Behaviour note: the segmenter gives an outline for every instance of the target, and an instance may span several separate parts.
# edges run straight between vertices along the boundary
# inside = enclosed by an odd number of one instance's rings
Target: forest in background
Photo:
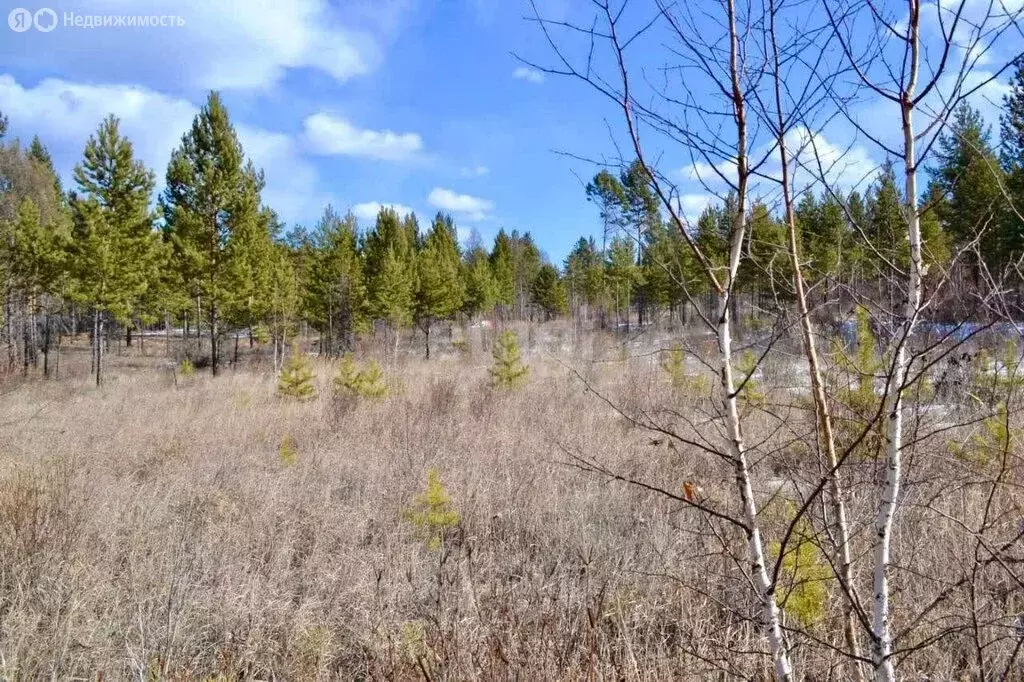
[[[51,372],[50,356],[66,337],[85,332],[95,339],[124,334],[130,346],[133,332],[165,329],[213,342],[203,361],[216,373],[223,362],[237,356],[238,341],[272,343],[276,363],[302,325],[317,335],[320,351],[331,356],[353,348],[356,334],[413,327],[423,332],[428,356],[432,325],[494,317],[501,320],[544,320],[566,315],[601,328],[629,328],[666,315],[688,324],[693,309],[712,310],[712,293],[687,242],[660,205],[644,166],[637,160],[618,170],[600,170],[586,186],[586,198],[597,206],[596,236],[582,236],[561,263],[552,263],[527,232],[500,230],[489,249],[475,233],[461,245],[452,218],[439,212],[427,227],[414,216],[383,207],[373,225],[361,227],[354,216],[328,206],[315,227],[285,226],[261,199],[262,172],[247,161],[220,97],[212,93],[165,170],[165,189],[155,196],[155,173],[137,160],[115,117],[107,118],[87,142],[71,188],[62,187],[43,140],[5,139],[0,155],[3,303],[2,343],[6,349],[6,373]],[[1014,207],[1024,203],[1024,65],[1012,72],[997,134],[967,102],[959,104],[938,141],[920,200],[922,245],[926,269],[941,278],[951,266],[958,286],[979,292],[997,286],[1016,288],[1024,245],[1024,223]],[[887,160],[874,177],[859,178],[863,190],[808,187],[798,193],[795,216],[808,283],[832,326],[853,318],[852,290],[895,296],[889,266],[907,267],[910,255],[902,207],[905,202],[893,163]],[[751,317],[769,317],[794,299],[780,199],[765,196],[746,207],[745,255],[737,276],[734,305],[749,295]],[[716,269],[726,267],[736,198],[732,193],[682,225]],[[936,321],[973,320],[971,306],[951,302],[928,313]],[[103,345],[93,341],[93,370],[101,381]]]

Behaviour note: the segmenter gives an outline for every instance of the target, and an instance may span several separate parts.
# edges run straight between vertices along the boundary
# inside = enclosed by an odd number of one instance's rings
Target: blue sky
[[[10,117],[13,134],[26,139],[38,133],[51,150],[66,182],[87,138],[107,112],[118,114],[142,157],[162,179],[168,156],[211,87],[221,90],[249,155],[265,169],[268,182],[264,200],[290,223],[313,224],[327,202],[367,217],[374,203],[392,203],[413,209],[426,222],[438,208],[451,211],[463,232],[476,228],[487,241],[502,227],[530,230],[555,260],[560,260],[576,236],[592,230],[596,217],[575,174],[593,174],[593,167],[558,156],[553,150],[591,149],[595,138],[608,139],[601,119],[583,115],[564,98],[564,86],[522,68],[510,52],[532,50],[539,36],[523,17],[529,6],[513,0],[371,0],[268,2],[154,1],[107,0],[37,4],[24,0],[12,4],[32,10],[51,6],[62,18],[54,32],[0,32],[0,108]],[[62,25],[65,11],[80,14],[165,14],[183,17],[185,27],[116,27],[88,29]],[[562,0],[552,0],[545,9],[559,13]],[[580,92],[573,103],[584,104],[589,98]]]
[[[598,231],[597,209],[586,201],[583,184],[598,168],[556,153],[562,151],[597,158],[615,156],[614,136],[622,143],[618,113],[579,83],[526,69],[511,53],[548,64],[552,57],[535,25],[522,19],[530,10],[526,0],[76,0],[8,0],[7,7],[53,8],[61,19],[52,33],[0,31],[0,109],[10,117],[13,134],[26,139],[37,133],[49,147],[66,182],[88,136],[107,113],[117,114],[140,155],[162,180],[168,157],[211,87],[222,91],[246,150],[268,177],[264,200],[290,224],[312,226],[326,204],[355,211],[365,224],[381,202],[415,210],[424,223],[439,209],[451,212],[464,235],[475,228],[488,242],[500,227],[530,231],[553,260],[559,263],[578,236]],[[847,183],[869,174],[885,157],[838,123],[819,139],[842,164]],[[695,215],[712,197],[692,173],[693,158],[668,147],[660,162],[674,174],[685,211]],[[184,26],[79,28],[62,24],[66,12],[82,15],[171,15],[183,18]],[[543,13],[551,18],[569,17],[588,8],[587,0],[537,0]],[[890,121],[875,102],[862,107],[867,120]],[[663,57],[639,54],[637,64]]]

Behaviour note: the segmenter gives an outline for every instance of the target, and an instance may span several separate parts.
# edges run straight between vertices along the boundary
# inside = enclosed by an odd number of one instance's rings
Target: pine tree
[[[339,345],[348,351],[354,347],[354,333],[366,326],[367,303],[362,260],[359,253],[356,220],[352,214],[341,217],[328,205],[314,232],[312,239],[313,253],[310,266],[311,272],[305,292],[305,308],[314,326],[326,337],[324,351],[333,356]]]
[[[564,284],[561,279],[556,268],[550,264],[543,264],[540,269],[533,283],[531,295],[532,302],[543,311],[545,320],[549,320],[558,315],[567,312],[568,308]]]
[[[606,245],[611,236],[626,223],[627,219],[623,214],[626,202],[626,190],[621,181],[606,169],[598,172],[586,188],[587,199],[594,202],[598,205],[602,224],[602,246]]]
[[[154,226],[149,204],[154,187],[154,174],[135,158],[132,143],[120,134],[118,118],[111,116],[102,122],[96,134],[90,137],[85,148],[82,162],[76,166],[74,173],[77,190],[70,201],[75,220],[74,260],[75,264],[74,297],[94,308],[94,365],[97,385],[102,381],[102,340],[108,315],[121,324],[129,325],[141,310],[151,283],[158,278],[167,253]]]
[[[291,356],[282,368],[278,382],[278,391],[282,396],[304,400],[310,400],[316,398],[315,374],[311,362],[302,352],[297,343],[293,345]]]
[[[1017,61],[1010,85],[1010,91],[1003,99],[1004,110],[1000,117],[1000,162],[1006,177],[1006,187],[1012,203],[1010,210],[1005,211],[1001,231],[1002,235],[1001,246],[1007,259],[1019,258],[1024,251],[1024,213],[1024,57]]]
[[[495,282],[497,295],[496,302],[508,309],[514,304],[515,294],[515,265],[513,251],[512,240],[503,228],[496,235],[490,258],[490,265]]]
[[[635,259],[635,250],[631,238],[624,235],[616,235],[611,241],[607,252],[605,273],[609,289],[609,293],[615,309],[617,320],[621,320],[621,316],[625,313],[625,321],[627,332],[629,328],[629,313],[631,305],[633,290],[639,280],[639,274]]]
[[[223,318],[238,329],[251,329],[265,319],[270,312],[276,252],[277,247],[274,237],[280,228],[278,219],[272,210],[264,208],[255,220],[240,223],[228,245],[226,276],[229,283],[222,307]],[[235,336],[236,344],[235,353],[237,361],[238,331]]]
[[[11,279],[12,292],[20,296],[27,322],[24,326],[24,368],[26,373],[30,362],[36,362],[38,348],[42,345],[44,356],[44,374],[48,374],[49,322],[54,297],[63,290],[67,280],[67,251],[71,240],[66,217],[63,212],[55,214],[55,220],[45,225],[39,209],[31,197],[25,197],[16,218],[7,230],[0,229],[0,236],[7,248],[5,255],[6,269]],[[37,335],[40,315],[44,318],[44,342],[40,345]]]
[[[188,283],[190,295],[200,300],[206,312],[210,328],[212,374],[216,376],[220,367],[219,327],[225,306],[229,306],[232,293],[231,261],[239,256],[243,249],[233,247],[232,242],[259,220],[260,194],[264,183],[262,173],[246,162],[242,148],[219,94],[211,92],[206,103],[173,153],[167,170],[166,187],[161,200],[167,230],[174,246],[176,264],[180,267],[183,281]]]
[[[904,267],[909,259],[909,250],[906,233],[906,218],[903,212],[903,196],[897,184],[894,166],[891,160],[887,160],[883,166],[869,196],[866,234],[872,248],[866,254],[867,261],[875,263],[875,275],[884,277],[888,275],[887,264]],[[884,259],[884,263],[878,260],[879,255]]]
[[[363,368],[357,366],[351,354],[346,354],[342,358],[338,371],[334,379],[334,391],[336,397],[361,398],[372,400],[380,400],[387,397],[388,389],[383,372],[379,364],[375,359],[370,359]]]
[[[375,318],[386,321],[393,329],[396,350],[400,329],[412,322],[415,287],[415,243],[411,236],[415,222],[401,220],[394,209],[385,206],[378,214],[375,226],[367,235],[365,246],[368,297],[371,310]]]
[[[13,370],[20,359],[24,371],[38,360],[38,350],[42,349],[44,375],[49,376],[49,351],[51,344],[51,315],[61,309],[69,280],[70,263],[63,258],[69,238],[69,218],[64,197],[58,192],[59,182],[44,146],[38,141],[25,150],[16,139],[8,143],[0,143],[0,282],[2,286],[2,309],[0,313],[0,336],[7,348],[7,368]],[[30,201],[39,218],[25,214],[33,212],[26,203]],[[6,118],[0,117],[0,125],[6,127]]]
[[[1005,260],[1006,247],[1002,242],[998,225],[1002,218],[1002,170],[991,147],[989,134],[978,111],[963,103],[954,113],[948,132],[940,137],[937,147],[937,167],[929,169],[934,196],[942,198],[933,206],[943,228],[947,231],[955,244],[962,245],[979,236],[980,251],[990,267],[999,267]],[[972,268],[977,278],[979,264],[974,262]]]
[[[496,282],[492,272],[487,252],[483,247],[478,245],[467,251],[463,263],[464,280],[466,287],[464,306],[463,311],[471,318],[477,315],[485,315],[490,313],[497,302],[498,295]]]
[[[462,308],[465,297],[465,284],[462,278],[462,270],[456,230],[451,217],[438,212],[417,256],[416,318],[425,336],[425,357],[430,358],[430,330],[433,321],[450,319]]]
[[[580,314],[581,307],[585,305],[589,310],[603,305],[602,295],[604,291],[604,270],[600,255],[593,237],[587,239],[581,237],[565,260],[564,268],[567,293],[570,308],[573,314]]]
[[[831,194],[823,194],[818,201],[810,191],[806,191],[795,211],[807,272],[805,276],[812,283],[824,280],[831,282],[838,278],[840,265],[843,261],[845,251],[855,240],[850,238],[844,207],[840,199]],[[826,286],[824,294],[826,299],[830,296],[827,290],[831,287]]]
[[[696,227],[695,241],[702,254],[716,271],[724,270],[727,266],[727,258],[731,228],[729,216],[734,199],[730,195],[724,207],[708,206],[699,216]]]
[[[647,291],[643,279],[646,271],[642,266],[645,259],[645,253],[652,232],[658,229],[662,221],[659,203],[651,188],[650,177],[645,166],[638,160],[636,160],[621,173],[620,179],[624,192],[622,214],[626,223],[625,228],[630,234],[636,246],[637,285],[636,289],[637,299],[638,320],[642,325],[647,304]]]
[[[529,368],[522,363],[518,340],[514,332],[506,329],[497,339],[492,353],[494,364],[489,370],[493,386],[503,388],[516,388],[527,381]]]
[[[517,231],[513,230],[511,237],[513,259],[515,276],[514,281],[514,300],[519,318],[523,319],[531,302],[533,284],[544,260],[529,231],[520,235]]]
[[[57,197],[63,197],[63,187],[52,160],[52,156],[38,136],[34,136],[29,148],[28,153],[29,158],[33,159],[42,165],[48,172],[53,177],[55,193]]]
[[[299,284],[291,252],[287,245],[274,243],[270,256],[269,267],[269,298],[266,305],[266,319],[271,339],[274,344],[275,358],[282,354],[287,338],[293,334],[299,305]]]
[[[743,290],[767,292],[776,296],[785,297],[789,296],[789,284],[792,280],[792,267],[786,251],[786,231],[784,226],[772,216],[767,206],[759,201],[751,206],[748,218],[749,243],[747,251],[750,257],[742,261],[736,285]]]
[[[861,194],[855,190],[846,198],[845,207],[846,228],[853,236],[851,246],[844,252],[842,276],[847,277],[852,281],[858,281],[864,277],[869,250],[860,235],[867,233],[869,220],[867,203]]]

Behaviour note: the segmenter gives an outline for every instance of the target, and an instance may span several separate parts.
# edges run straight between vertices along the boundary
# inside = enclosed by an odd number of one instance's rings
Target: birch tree
[[[919,0],[906,1],[906,22],[901,26],[866,3],[822,4],[847,64],[865,90],[886,103],[900,123],[900,140],[890,145],[844,108],[848,120],[876,145],[901,162],[903,178],[902,216],[909,253],[907,267],[883,258],[899,286],[901,303],[889,312],[894,318],[891,359],[882,400],[887,412],[885,476],[874,521],[871,652],[876,681],[889,682],[896,679],[892,630],[892,598],[890,586],[894,524],[899,505],[903,475],[905,399],[912,380],[910,347],[926,302],[923,290],[924,267],[918,177],[921,164],[958,105],[992,78],[971,78],[974,69],[996,41],[1014,26],[1020,15],[992,5],[979,9],[963,1],[940,6],[937,10],[938,56],[931,59],[922,34],[927,5]],[[867,30],[873,41],[869,50],[862,50],[853,37],[857,31]]]
[[[738,375],[733,339],[732,299],[737,295],[737,280],[747,238],[748,195],[752,178],[764,161],[763,157],[751,161],[747,94],[761,67],[750,59],[745,40],[758,18],[741,10],[733,0],[724,0],[718,19],[722,34],[713,36],[687,23],[693,16],[660,3],[639,29],[628,30],[623,17],[627,3],[613,5],[607,0],[594,0],[595,14],[592,24],[568,26],[606,50],[604,56],[612,65],[609,73],[596,73],[593,47],[582,65],[574,64],[552,34],[564,24],[545,20],[534,4],[534,14],[556,58],[556,65],[545,71],[582,81],[613,103],[622,117],[629,146],[665,213],[687,243],[702,274],[718,300],[712,317],[703,319],[717,344],[717,371],[720,384],[719,397],[725,429],[723,448],[711,451],[725,460],[733,469],[740,514],[735,523],[742,531],[746,542],[750,584],[761,611],[761,624],[777,679],[787,681],[795,678],[777,601],[776,588],[769,575],[757,501],[754,494],[749,447],[744,437],[738,393],[750,376]],[[728,136],[699,137],[678,119],[658,112],[634,94],[637,86],[627,63],[631,54],[645,44],[642,39],[658,21],[673,41],[672,52],[710,81],[716,102],[721,108],[715,112],[732,127]],[[654,154],[645,147],[645,132],[661,132],[711,167],[728,187],[733,198],[728,215],[729,222],[725,263],[718,267],[701,248],[681,211],[672,184],[653,163]],[[654,93],[654,100],[678,105],[680,101]]]

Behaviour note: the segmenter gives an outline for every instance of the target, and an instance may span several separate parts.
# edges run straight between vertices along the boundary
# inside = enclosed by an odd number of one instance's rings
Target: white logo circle
[[[32,27],[32,15],[29,10],[22,8],[15,8],[9,12],[8,22],[10,29],[16,32],[24,32],[28,30]]]
[[[47,8],[40,8],[34,15],[34,23],[37,30],[44,33],[52,31],[57,27],[57,14],[53,9]]]

